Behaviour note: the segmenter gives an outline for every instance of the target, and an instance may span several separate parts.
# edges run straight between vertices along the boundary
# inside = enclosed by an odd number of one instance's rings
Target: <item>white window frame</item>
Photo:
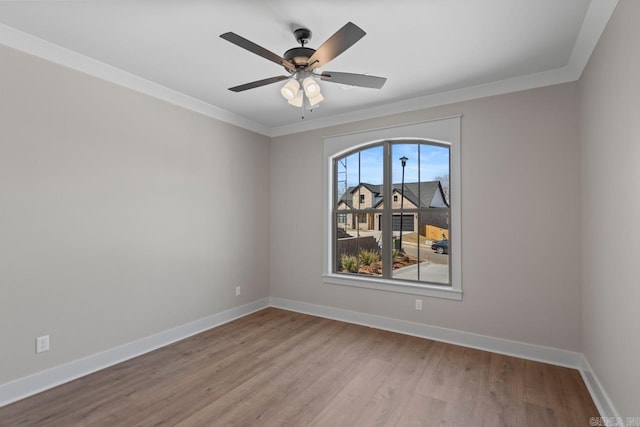
[[[323,138],[323,279],[324,283],[351,286],[417,295],[428,296],[458,300],[462,300],[462,268],[460,174],[461,115],[421,122],[333,136]],[[333,160],[351,151],[384,141],[404,141],[408,139],[424,143],[434,142],[450,146],[450,235],[451,251],[450,255],[451,285],[435,285],[380,278],[339,274],[332,271],[333,247],[332,215],[334,168]]]

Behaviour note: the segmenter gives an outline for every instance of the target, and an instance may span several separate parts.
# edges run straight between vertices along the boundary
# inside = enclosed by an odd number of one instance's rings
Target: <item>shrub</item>
[[[343,271],[347,271],[353,273],[357,273],[358,271],[358,261],[356,257],[357,256],[344,254],[341,257],[341,261],[342,269]]]
[[[380,259],[380,257],[378,251],[372,250],[368,250],[362,249],[359,254],[360,258],[360,264],[363,265],[368,266],[374,263]]]

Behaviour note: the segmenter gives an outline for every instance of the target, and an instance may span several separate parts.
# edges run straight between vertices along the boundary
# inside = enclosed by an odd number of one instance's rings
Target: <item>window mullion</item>
[[[383,277],[388,279],[392,277],[393,259],[393,234],[392,230],[391,197],[392,192],[391,177],[392,177],[390,160],[391,158],[390,142],[385,142],[383,146],[383,198],[382,227],[382,239],[383,243],[382,260],[382,269]]]
[[[333,165],[333,180],[332,178],[333,188],[332,206],[331,210],[332,214],[331,223],[332,224],[331,229],[332,242],[331,259],[332,271],[338,271],[337,255],[336,257],[338,247],[337,240],[337,229],[338,225],[337,220],[337,210],[339,196],[338,195],[338,159],[334,159],[332,163]]]

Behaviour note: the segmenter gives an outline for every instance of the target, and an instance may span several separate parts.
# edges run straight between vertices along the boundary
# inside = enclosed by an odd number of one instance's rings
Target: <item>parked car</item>
[[[441,254],[448,254],[449,251],[448,240],[445,239],[443,240],[434,241],[431,246],[431,249],[435,251],[436,253]]]

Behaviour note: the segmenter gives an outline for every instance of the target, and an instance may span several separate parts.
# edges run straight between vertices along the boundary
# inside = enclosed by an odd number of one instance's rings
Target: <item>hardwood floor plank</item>
[[[410,397],[402,413],[395,426],[400,427],[427,427],[439,425],[443,418],[447,402],[415,392]]]
[[[597,416],[597,411],[579,373],[575,370],[486,352],[278,309],[269,308],[7,406],[0,408],[0,426],[204,426],[429,426],[434,425],[467,426],[531,426],[550,425],[569,426],[588,425],[589,416]]]
[[[376,392],[366,405],[355,425],[372,426],[395,426],[403,413],[405,407],[409,402],[414,394],[425,367],[429,362],[422,356],[433,342],[415,338],[408,338],[395,349],[395,355],[390,361],[393,367],[388,379],[378,388]]]
[[[392,370],[392,366],[390,362],[380,359],[370,358],[363,367],[349,382],[327,405],[324,409],[309,425],[312,427],[334,426],[338,427],[342,426],[347,427],[357,425],[355,422],[364,409],[374,393],[389,376]]]
[[[494,421],[487,421],[488,425],[513,426],[526,425],[526,412],[524,406],[524,385],[523,379],[524,360],[497,354],[490,354],[488,382],[483,401],[479,406],[485,419]]]
[[[24,414],[28,414],[28,420],[12,420],[14,425],[46,425],[47,420],[39,415],[38,408],[43,406],[47,407],[48,418],[63,420],[67,418],[88,418],[102,406],[108,406],[111,400],[126,399],[140,389],[145,390],[148,384],[162,385],[162,379],[169,381],[187,371],[188,366],[180,363],[167,363],[167,360],[180,360],[179,355],[194,362],[197,360],[193,355],[204,352],[206,348],[202,344],[206,342],[210,347],[213,343],[230,342],[225,339],[228,335],[233,343],[262,333],[264,313],[239,319],[222,327],[209,330],[171,345],[109,368],[91,375],[91,387],[86,387],[87,377],[76,380],[20,402]],[[270,317],[266,325],[272,328],[283,322],[291,322],[288,315],[276,315]]]
[[[568,425],[566,424],[559,424],[554,412],[553,409],[547,407],[543,407],[530,403],[526,403],[525,406],[527,417],[527,425],[532,425],[554,427]]]
[[[204,425],[213,421],[226,425],[248,425],[252,422],[257,422],[265,408],[289,388],[299,386],[300,378],[304,377],[310,365],[313,365],[326,356],[329,350],[326,345],[328,337],[340,326],[334,322],[332,326],[327,325],[328,321],[318,322],[319,328],[311,328],[303,333],[297,334],[294,338],[285,341],[286,345],[280,345],[273,348],[258,357],[262,364],[261,371],[229,392],[222,398],[207,406],[185,419],[184,425]]]
[[[231,390],[261,372],[263,368],[263,362],[258,358],[265,350],[278,344],[282,338],[299,330],[307,331],[311,327],[317,327],[317,320],[306,317],[297,317],[280,324],[275,328],[267,328],[259,335],[250,334],[234,346],[230,347],[224,354],[217,354],[222,359],[209,358],[207,352],[201,352],[199,357],[180,363],[186,371],[182,375],[158,382],[153,389],[141,388],[129,396],[131,412],[111,416],[105,421],[105,425],[131,422],[152,425],[159,423],[176,424],[194,412],[206,406],[207,402],[224,396]]]
[[[332,356],[322,365],[316,366],[312,375],[305,375],[305,381],[297,381],[302,385],[299,389],[285,394],[279,402],[273,402],[262,414],[260,418],[264,425],[283,426],[307,426],[322,411],[339,391],[343,389],[352,378],[354,374],[360,371],[367,358],[369,351],[368,341],[370,337],[378,333],[378,331],[368,328],[364,330],[354,325],[349,325],[349,337],[341,343],[337,343],[339,347],[332,346]]]

